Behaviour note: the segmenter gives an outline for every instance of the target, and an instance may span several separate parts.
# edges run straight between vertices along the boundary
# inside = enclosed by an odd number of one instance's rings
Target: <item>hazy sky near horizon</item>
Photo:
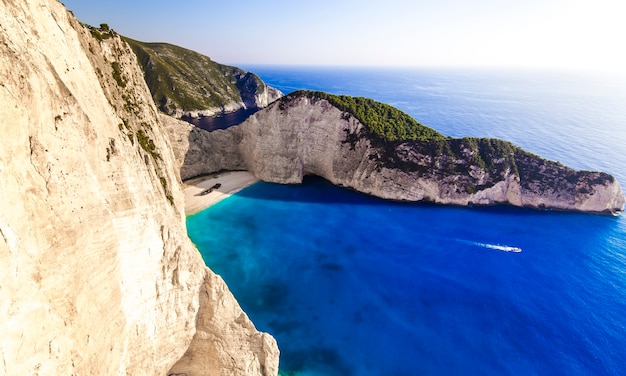
[[[626,33],[626,3],[622,0],[450,0],[391,0],[366,2],[362,0],[323,0],[300,2],[283,0],[267,1],[238,0],[224,1],[206,0],[166,1],[162,0],[104,1],[64,0],[64,4],[82,21],[94,25],[105,22],[121,34],[144,41],[173,43],[207,55],[217,62],[236,65],[272,64],[283,65],[378,66],[444,66],[553,68],[624,73],[626,69],[626,51],[623,46]]]

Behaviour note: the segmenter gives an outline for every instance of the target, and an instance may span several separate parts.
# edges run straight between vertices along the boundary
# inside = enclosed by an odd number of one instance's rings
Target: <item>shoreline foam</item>
[[[191,215],[201,211],[243,189],[259,181],[253,174],[247,171],[226,171],[188,180],[184,182],[185,206],[185,211],[186,215]],[[205,195],[201,195],[201,192],[213,186],[218,183],[222,186]]]

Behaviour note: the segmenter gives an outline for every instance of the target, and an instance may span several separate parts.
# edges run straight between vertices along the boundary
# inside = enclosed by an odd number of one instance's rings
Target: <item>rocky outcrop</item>
[[[222,281],[207,268],[186,235],[183,199],[175,160],[141,70],[131,49],[112,31],[93,35],[56,1],[52,0],[0,1],[0,128],[5,136],[0,144],[0,272],[3,276],[0,285],[0,374],[33,375],[110,375],[139,374],[164,375],[171,371],[189,375],[213,374],[228,375],[277,375],[278,350],[271,336],[257,332]]]
[[[268,106],[269,104],[283,96],[282,92],[266,84],[257,76],[253,73],[247,72],[245,73],[241,73],[237,79],[237,87],[239,88],[241,97],[246,108],[263,108]]]
[[[578,171],[528,153],[508,142],[490,139],[435,139],[424,141],[388,141],[374,134],[353,115],[339,109],[328,101],[308,94],[291,94],[253,115],[242,124],[224,131],[231,136],[213,132],[202,135],[204,145],[212,145],[212,138],[239,140],[230,145],[220,144],[222,150],[238,150],[247,169],[263,180],[280,183],[300,183],[306,174],[318,175],[335,184],[387,199],[430,202],[457,205],[483,205],[506,204],[522,207],[604,213],[618,213],[624,208],[624,195],[618,182],[607,173]],[[225,164],[217,163],[214,157],[204,156],[202,160],[211,162],[205,168],[212,170],[227,168]],[[191,150],[188,155],[195,155],[197,151]],[[204,149],[206,154],[211,154],[210,149]]]
[[[161,111],[177,118],[185,117],[189,118],[210,117],[246,109],[260,109],[282,96],[280,91],[267,85],[257,75],[237,68],[216,63],[208,57],[191,50],[165,43],[147,43],[125,38],[137,55],[145,74],[145,78],[154,100]]]
[[[200,292],[200,306],[206,308],[200,310],[197,320],[197,331],[190,346],[182,359],[174,365],[168,374],[183,375],[276,375],[278,371],[278,354],[275,340],[268,334],[258,332],[245,314],[234,301],[232,295],[220,277],[212,273],[208,273],[204,287]]]

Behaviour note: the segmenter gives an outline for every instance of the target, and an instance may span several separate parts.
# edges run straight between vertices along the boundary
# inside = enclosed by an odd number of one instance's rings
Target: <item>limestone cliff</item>
[[[165,375],[171,372],[192,375],[276,375],[279,354],[274,339],[256,330],[221,279],[208,270],[186,234],[183,199],[174,157],[141,70],[131,49],[113,31],[96,38],[55,0],[0,0],[0,128],[4,137],[0,145],[0,271],[3,277],[0,283],[0,374],[31,375]]]
[[[341,110],[327,100],[308,93],[293,93],[253,115],[239,126],[209,133],[197,130],[190,147],[182,146],[188,152],[178,151],[185,172],[201,172],[199,159],[205,162],[203,173],[230,168],[211,154],[218,150],[238,150],[246,168],[262,180],[281,183],[300,183],[304,175],[311,174],[323,177],[335,184],[387,199],[429,202],[458,205],[483,205],[506,204],[522,207],[604,213],[620,213],[624,207],[624,195],[618,182],[609,174],[598,172],[575,171],[558,163],[545,160],[504,141],[487,139],[449,139],[432,132],[432,138],[420,141],[389,141],[374,133],[351,113]],[[207,145],[202,153],[198,145]],[[211,149],[219,140],[219,148]],[[226,145],[226,140],[233,140],[232,144]],[[194,166],[184,167],[188,162]]]

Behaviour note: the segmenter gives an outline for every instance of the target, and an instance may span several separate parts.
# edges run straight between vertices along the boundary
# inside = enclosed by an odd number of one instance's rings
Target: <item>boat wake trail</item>
[[[493,249],[506,252],[512,252],[517,253],[522,252],[522,249],[518,247],[494,244],[482,243],[474,243],[477,245],[486,248]]]
[[[498,251],[509,252],[518,253],[522,252],[522,248],[512,246],[496,244],[484,243],[469,241],[459,240],[462,242],[471,245],[484,248],[498,250]]]

